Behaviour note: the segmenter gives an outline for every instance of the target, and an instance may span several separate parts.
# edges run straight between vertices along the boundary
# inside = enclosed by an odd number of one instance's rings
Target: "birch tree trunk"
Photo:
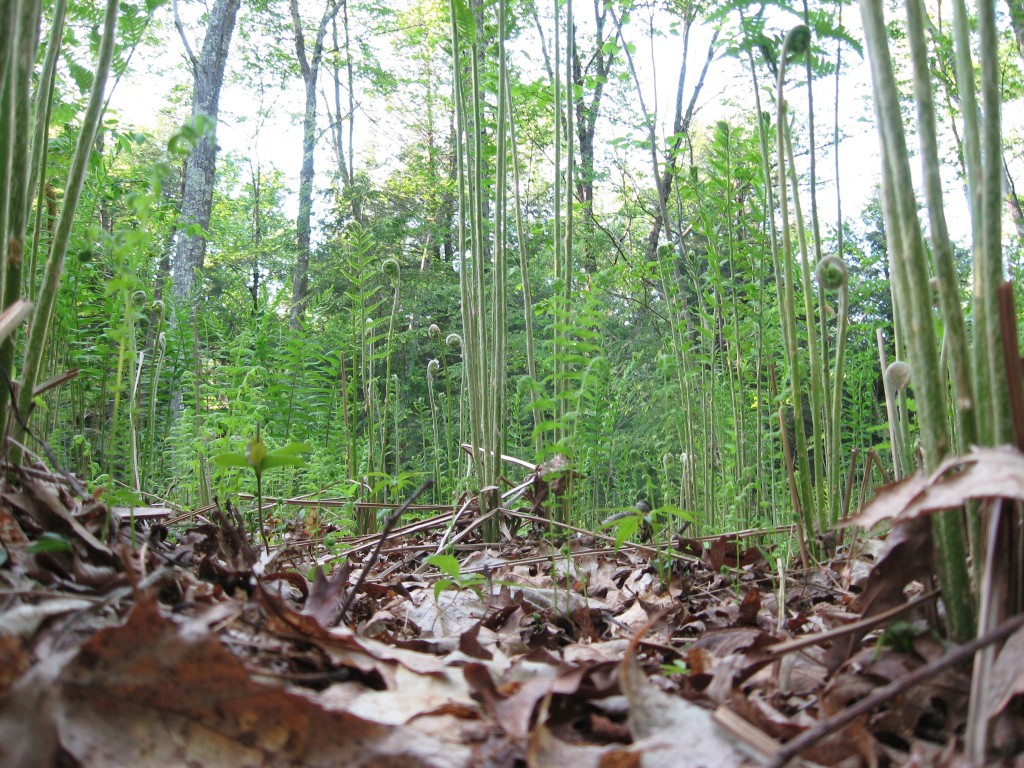
[[[232,34],[241,0],[216,0],[210,14],[200,56],[196,57],[185,35],[174,2],[175,22],[191,64],[193,75],[192,116],[205,115],[213,121],[212,132],[198,141],[185,163],[180,225],[176,241],[172,275],[174,296],[183,307],[196,292],[196,280],[203,267],[206,248],[206,235],[210,221],[215,174],[216,144],[215,134],[221,88]]]
[[[335,18],[341,7],[341,0],[327,0],[313,45],[312,53],[308,54],[303,26],[298,7],[298,0],[290,0],[290,5],[296,54],[305,85],[305,105],[303,123],[303,156],[299,180],[299,202],[296,226],[298,251],[293,277],[292,294],[291,323],[293,328],[301,327],[308,290],[308,279],[311,245],[311,218],[314,166],[314,151],[316,143],[316,127],[317,81],[323,54],[323,43],[328,24]]]

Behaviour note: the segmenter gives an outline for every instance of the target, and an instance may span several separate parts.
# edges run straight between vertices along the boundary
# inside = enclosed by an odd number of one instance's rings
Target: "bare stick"
[[[1020,614],[1005,622],[992,631],[961,646],[941,658],[922,666],[881,688],[835,715],[820,722],[786,744],[766,764],[766,768],[782,768],[800,753],[835,731],[840,729],[878,706],[948,668],[968,659],[982,648],[1005,639],[1024,625],[1024,614]]]
[[[375,547],[360,573],[355,584],[349,591],[341,608],[339,623],[344,621],[347,612],[356,594],[363,584],[369,572],[379,556],[382,546],[392,530],[408,507],[425,491],[433,486],[433,478],[427,478],[400,507],[389,515]]]

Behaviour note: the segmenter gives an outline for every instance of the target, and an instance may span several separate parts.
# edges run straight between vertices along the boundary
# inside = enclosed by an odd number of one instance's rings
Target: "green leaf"
[[[482,573],[473,573],[465,575],[460,581],[460,587],[473,589],[479,593],[479,589],[478,588],[486,584],[487,579]]]
[[[298,456],[278,455],[275,453],[271,453],[263,459],[260,465],[260,470],[266,470],[281,466],[306,466],[305,460]]]
[[[271,451],[269,455],[273,457],[291,457],[298,456],[302,454],[312,453],[314,449],[307,444],[293,441],[284,446]]]
[[[44,532],[40,537],[29,546],[28,551],[33,554],[63,552],[72,551],[71,541],[59,534],[51,532]]]
[[[600,529],[615,527],[616,531],[615,536],[615,549],[618,550],[625,541],[627,539],[637,532],[643,517],[638,513],[629,515],[620,519],[601,525]]]
[[[663,513],[681,520],[691,522],[695,520],[694,514],[674,506],[662,506],[653,511],[652,515],[656,513]]]
[[[459,35],[463,39],[458,42],[464,45],[472,45],[476,40],[476,24],[473,12],[466,0],[451,0]]]
[[[173,155],[184,156],[189,154],[195,145],[195,135],[189,132],[183,130],[177,132],[170,137],[167,144],[168,152]]]
[[[435,583],[433,592],[435,602],[438,601],[440,593],[444,591],[455,583],[449,579],[442,579]]]
[[[461,565],[458,560],[454,556],[442,554],[437,554],[427,558],[427,563],[436,567],[442,572],[454,578],[459,578],[461,571]]]
[[[215,455],[211,460],[216,466],[224,468],[229,467],[242,467],[247,468],[251,465],[244,454],[232,452]]]
[[[677,659],[670,663],[662,664],[661,667],[663,673],[670,675],[674,674],[688,676],[690,671],[686,662],[680,659]]]
[[[535,431],[556,430],[564,426],[562,422],[550,420],[543,420],[536,426]]]

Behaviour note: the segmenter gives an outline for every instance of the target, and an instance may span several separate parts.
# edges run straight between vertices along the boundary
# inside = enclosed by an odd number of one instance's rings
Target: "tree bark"
[[[683,104],[685,83],[687,71],[686,56],[688,49],[689,30],[692,21],[688,19],[683,61],[678,79],[675,112],[673,124],[673,136],[669,143],[665,165],[660,177],[656,179],[656,190],[658,195],[660,215],[654,217],[647,239],[645,259],[649,262],[657,260],[657,251],[663,228],[666,224],[667,202],[670,195],[677,170],[676,166],[684,135],[688,134],[696,110],[698,97],[702,90],[709,67],[713,59],[718,37],[716,30],[709,45],[704,63],[684,113]]]
[[[1010,22],[1012,29],[1020,55],[1024,58],[1024,0],[1007,0]]]
[[[175,2],[175,21],[193,71],[192,116],[207,115],[213,122],[212,133],[198,141],[185,163],[181,213],[173,266],[173,293],[182,306],[196,294],[196,282],[204,264],[207,234],[211,217],[216,157],[216,126],[221,88],[232,35],[241,0],[217,0],[210,14],[200,56],[196,57],[189,44],[178,16]]]
[[[589,274],[593,274],[597,268],[595,250],[593,241],[595,226],[593,209],[595,170],[595,138],[597,121],[600,111],[604,88],[615,59],[614,51],[605,52],[604,28],[608,15],[608,6],[595,0],[594,5],[595,29],[593,47],[585,65],[580,59],[579,49],[575,43],[577,32],[575,25],[571,31],[573,38],[573,84],[578,90],[579,96],[574,99],[576,116],[575,126],[579,145],[579,166],[576,178],[576,195],[581,204],[581,222],[585,235],[582,241],[582,267]],[[594,76],[594,86],[590,103],[586,103],[585,75]]]
[[[341,0],[327,0],[315,39],[311,56],[307,54],[306,40],[298,7],[298,0],[290,0],[290,6],[296,54],[305,86],[305,105],[303,123],[303,156],[299,179],[299,202],[296,226],[298,252],[293,276],[291,318],[291,326],[296,329],[301,327],[308,290],[308,281],[311,235],[311,218],[314,166],[314,151],[316,143],[316,123],[317,85],[319,70],[323,54],[323,43],[328,24],[334,19],[341,7]]]

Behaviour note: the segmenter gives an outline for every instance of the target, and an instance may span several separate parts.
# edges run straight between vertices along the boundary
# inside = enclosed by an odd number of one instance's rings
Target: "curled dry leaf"
[[[555,736],[545,723],[539,723],[532,731],[527,755],[528,765],[532,768],[564,768],[569,765],[575,768],[641,768],[640,756],[624,746],[599,746],[572,744]]]
[[[1005,446],[994,448],[974,448],[966,456],[947,459],[927,479],[919,472],[896,483],[883,487],[872,501],[857,515],[842,522],[843,526],[857,526],[867,530],[882,521],[912,519],[936,512],[961,506],[969,500],[991,498],[1010,498],[1024,500],[1024,454],[1014,447]]]
[[[347,562],[336,573],[330,576],[326,574],[322,568],[317,568],[315,574],[313,582],[303,608],[303,613],[310,615],[323,627],[328,628],[335,625],[340,618],[341,606],[344,601],[351,569]]]
[[[531,665],[532,677],[524,682],[503,686],[499,690],[484,665],[470,664],[463,669],[466,680],[485,703],[505,732],[517,738],[525,737],[529,732],[530,724],[536,705],[548,695],[571,695],[577,692],[587,671],[585,667],[571,668],[564,665]]]
[[[1013,634],[1006,642],[1000,651],[991,673],[992,687],[988,690],[984,707],[991,717],[1000,714],[1014,697],[1024,694],[1024,628]]]
[[[864,619],[876,615],[905,602],[904,587],[913,580],[926,581],[932,570],[932,557],[933,553],[931,531],[927,520],[912,519],[900,522],[894,526],[886,541],[886,547],[865,583],[863,591],[857,599]],[[834,672],[853,654],[867,630],[858,630],[835,639],[826,655],[825,663],[830,672]]]
[[[753,765],[753,761],[737,749],[735,744],[713,720],[711,712],[678,696],[673,696],[654,685],[641,668],[637,655],[641,633],[637,634],[626,651],[620,670],[620,686],[630,705],[630,727],[634,740],[634,748],[644,754],[643,765],[652,768],[656,766],[673,766],[683,768],[714,765],[720,768]]]

